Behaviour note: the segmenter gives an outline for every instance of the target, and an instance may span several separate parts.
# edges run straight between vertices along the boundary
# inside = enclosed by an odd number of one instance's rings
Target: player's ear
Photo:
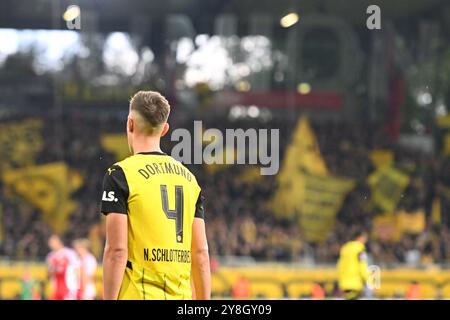
[[[131,118],[133,117],[128,116],[127,125],[127,130],[128,132],[133,133],[134,131],[134,119]]]
[[[162,137],[167,134],[167,133],[169,130],[169,125],[166,121],[166,123],[164,123],[163,128],[161,132],[161,137]]]

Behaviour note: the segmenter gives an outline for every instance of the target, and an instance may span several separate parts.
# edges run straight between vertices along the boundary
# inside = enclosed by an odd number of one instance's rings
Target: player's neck
[[[143,152],[162,152],[160,146],[160,139],[155,137],[141,137],[134,140],[133,144],[133,148],[134,154],[140,153]]]

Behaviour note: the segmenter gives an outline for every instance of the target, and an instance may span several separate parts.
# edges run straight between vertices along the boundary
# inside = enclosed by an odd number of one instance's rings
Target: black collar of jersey
[[[166,153],[157,151],[152,151],[148,152],[140,152],[136,154],[149,155],[167,155]]]

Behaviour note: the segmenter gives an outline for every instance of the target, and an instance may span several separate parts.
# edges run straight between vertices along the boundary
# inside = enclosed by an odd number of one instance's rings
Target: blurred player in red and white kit
[[[65,247],[61,239],[58,235],[52,235],[47,242],[51,250],[46,259],[51,280],[53,284],[54,291],[51,300],[76,300],[80,285],[80,261],[77,254],[74,250]]]
[[[94,255],[89,251],[90,245],[89,240],[85,239],[78,239],[73,242],[73,247],[77,253],[80,259],[81,273],[80,271],[81,279],[80,286],[79,299],[84,300],[94,300],[96,296],[95,277],[97,266],[97,261]]]

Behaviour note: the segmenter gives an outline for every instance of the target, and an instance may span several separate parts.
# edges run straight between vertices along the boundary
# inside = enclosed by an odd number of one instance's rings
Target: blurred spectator
[[[314,283],[312,289],[312,299],[315,300],[321,300],[325,299],[325,292],[321,284],[319,283]]]
[[[251,289],[250,282],[246,277],[242,276],[233,284],[232,289],[232,297],[235,299],[249,299],[251,295]]]
[[[409,286],[406,293],[406,299],[411,300],[420,300],[421,298],[421,288],[419,283],[417,282],[412,282]]]
[[[94,300],[96,296],[95,277],[97,269],[97,261],[93,254],[90,251],[90,244],[89,240],[85,239],[77,239],[73,241],[73,247],[79,257],[80,261],[80,288],[78,296],[79,300]]]
[[[21,284],[20,299],[23,300],[40,300],[40,297],[38,285],[39,283],[35,280],[34,280],[30,271],[26,271],[23,276],[21,280]]]

